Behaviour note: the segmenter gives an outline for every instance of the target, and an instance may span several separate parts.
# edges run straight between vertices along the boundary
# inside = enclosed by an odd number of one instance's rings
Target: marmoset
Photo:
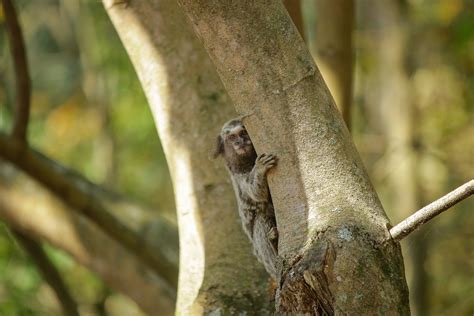
[[[276,165],[277,157],[272,154],[257,154],[245,127],[239,118],[225,123],[217,140],[217,145],[215,157],[222,155],[226,162],[227,168],[231,176],[238,204],[238,208],[243,228],[253,245],[254,253],[270,275],[275,279],[277,274],[278,240],[278,235],[273,205],[269,191],[266,177],[267,171]]]

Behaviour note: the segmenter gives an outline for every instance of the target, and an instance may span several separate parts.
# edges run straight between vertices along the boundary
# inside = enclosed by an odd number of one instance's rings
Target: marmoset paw
[[[263,169],[265,172],[274,167],[277,163],[277,158],[275,155],[271,154],[267,154],[263,153],[264,154],[259,155],[256,160],[256,164],[258,167],[259,168]]]

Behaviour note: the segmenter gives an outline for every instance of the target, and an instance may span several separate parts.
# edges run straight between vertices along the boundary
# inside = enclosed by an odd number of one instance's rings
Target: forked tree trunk
[[[387,229],[390,225],[334,102],[301,38],[280,1],[178,0],[211,57],[239,113],[246,116],[244,121],[258,152],[275,153],[279,158],[279,165],[269,173],[269,183],[275,207],[279,237],[279,254],[282,260],[278,283],[277,312],[305,312],[333,314],[371,315],[391,313],[409,315],[408,294],[399,244],[391,240]]]
[[[267,314],[271,312],[270,298],[267,281],[269,277],[253,255],[248,241],[241,228],[232,187],[223,163],[212,158],[216,138],[224,122],[235,116],[228,97],[206,53],[196,38],[174,0],[134,0],[124,4],[103,0],[109,15],[133,63],[151,108],[165,153],[174,185],[179,225],[180,251],[180,269],[178,289],[177,315],[198,315],[213,312],[230,313],[234,311]]]

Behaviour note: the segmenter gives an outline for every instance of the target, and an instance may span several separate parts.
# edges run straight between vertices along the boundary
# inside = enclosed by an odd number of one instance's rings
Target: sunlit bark
[[[389,223],[369,180],[346,127],[321,76],[296,29],[279,1],[212,1],[178,0],[211,57],[239,113],[245,116],[244,121],[258,152],[275,153],[279,158],[279,165],[269,173],[269,182],[276,213],[279,236],[279,252],[282,262],[277,299],[277,312],[310,312],[365,315],[391,312],[399,314],[409,314],[408,295],[400,249],[397,243],[383,241],[388,235],[387,227]]]
[[[180,271],[178,293],[177,314],[196,315],[213,311],[228,313],[234,311],[268,313],[269,291],[267,285],[268,276],[252,254],[249,242],[243,232],[238,217],[234,194],[222,161],[212,160],[216,136],[224,122],[235,116],[228,97],[207,55],[197,41],[174,0],[153,1],[135,0],[122,5],[115,1],[103,1],[108,13],[133,63],[151,108],[168,163],[174,186],[179,225],[180,249]]]

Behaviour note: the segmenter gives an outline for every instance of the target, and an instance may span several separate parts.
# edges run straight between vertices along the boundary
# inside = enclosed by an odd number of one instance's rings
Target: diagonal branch
[[[49,284],[56,294],[65,314],[66,315],[79,316],[79,314],[76,303],[71,296],[61,276],[56,268],[52,263],[38,242],[24,234],[16,230],[12,230],[13,234],[17,240],[31,257],[42,274],[45,281]]]
[[[0,156],[6,159],[41,183],[53,192],[72,208],[91,220],[104,230],[110,236],[121,243],[145,263],[155,270],[158,274],[163,275],[166,280],[174,290],[177,285],[177,271],[176,267],[167,257],[160,248],[153,248],[139,236],[106,210],[101,203],[94,195],[94,193],[89,191],[90,187],[85,182],[72,172],[58,165],[51,164],[50,160],[41,154],[25,146],[25,144],[14,139],[10,139],[5,135],[0,133]]]
[[[158,311],[163,315],[173,315],[176,296],[168,290],[169,286],[164,279],[121,244],[112,238],[91,221],[78,214],[45,187],[6,163],[0,165],[0,220],[4,222],[10,227],[30,237],[47,243],[56,248],[64,251],[73,257],[75,261],[99,276],[110,288],[127,296],[134,300],[146,314],[153,315]],[[147,236],[153,244],[153,240],[175,240],[165,244],[163,248],[169,252],[170,245],[177,249],[177,232],[172,231],[163,219],[156,215],[151,219],[149,210],[143,209],[137,205],[123,200],[114,202],[109,211],[122,219],[121,210],[132,216],[126,223]],[[99,197],[108,205],[109,197],[99,192]],[[173,254],[174,262],[177,262],[177,255]]]
[[[424,207],[389,230],[393,240],[399,241],[417,229],[422,225],[461,201],[465,199],[474,193],[474,180],[471,180],[449,193],[439,199]]]
[[[10,0],[2,0],[5,15],[5,19],[7,30],[11,55],[14,64],[16,93],[15,119],[12,136],[26,143],[27,128],[30,110],[31,85],[25,48],[22,32],[18,20],[15,8]]]

